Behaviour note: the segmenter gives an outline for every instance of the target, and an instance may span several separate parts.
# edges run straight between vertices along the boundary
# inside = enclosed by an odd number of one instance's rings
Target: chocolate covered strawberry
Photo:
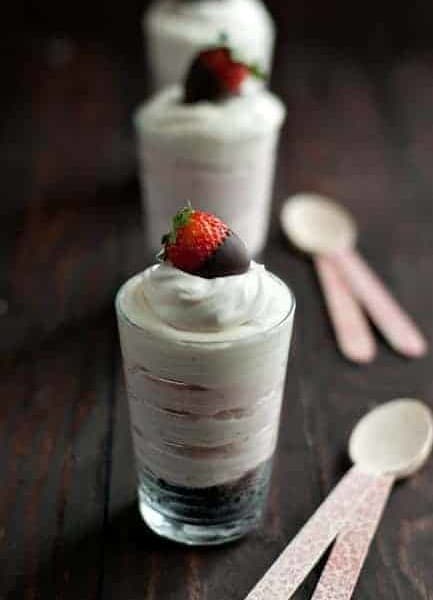
[[[235,59],[230,48],[225,45],[202,50],[193,61],[186,76],[184,103],[194,103],[202,101],[216,101],[240,94],[242,85],[249,75],[264,78],[256,66],[248,65]]]
[[[207,278],[212,278],[243,273],[249,269],[250,260],[246,247],[242,240],[222,221],[212,214],[196,210],[189,206],[180,210],[173,219],[171,231],[162,238],[163,249],[160,254],[160,258],[171,263],[175,267],[192,274]]]

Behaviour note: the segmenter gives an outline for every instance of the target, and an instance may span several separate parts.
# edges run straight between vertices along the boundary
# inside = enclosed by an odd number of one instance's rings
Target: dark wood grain
[[[405,362],[380,342],[379,357],[371,366],[360,368],[345,362],[338,353],[309,260],[290,251],[278,228],[278,211],[284,197],[300,190],[313,189],[337,198],[352,210],[360,225],[360,248],[432,340],[433,213],[431,155],[433,148],[433,54],[425,52],[378,63],[354,58],[333,49],[280,44],[273,85],[289,108],[282,138],[269,243],[262,257],[269,268],[290,283],[297,297],[296,327],[286,387],[279,446],[264,526],[246,539],[223,548],[187,549],[157,538],[145,528],[136,510],[133,466],[116,328],[112,313],[113,292],[122,280],[145,264],[137,184],[131,177],[134,162],[132,133],[128,124],[131,109],[145,89],[140,61],[131,57],[139,48],[136,38],[127,52],[117,35],[109,42],[46,37],[28,43],[34,52],[30,63],[20,51],[13,54],[7,70],[16,86],[0,99],[6,121],[0,137],[8,168],[3,183],[0,298],[9,302],[0,319],[0,348],[5,352],[0,369],[0,598],[22,599],[149,600],[241,600],[348,467],[344,447],[353,424],[368,408],[396,396],[418,396],[433,406],[432,354],[420,361]],[[432,600],[433,462],[419,474],[396,487],[354,596],[355,600]],[[295,598],[308,599],[319,574],[317,568]]]
[[[4,107],[6,127],[0,143],[7,160],[6,177],[0,213],[2,221],[0,272],[0,296],[7,311],[2,320],[4,334],[0,338],[0,351],[12,351],[42,340],[70,323],[97,313],[105,307],[122,280],[137,269],[143,246],[141,220],[137,210],[139,199],[137,185],[131,180],[135,167],[134,144],[130,124],[130,113],[136,97],[136,90],[132,76],[127,93],[124,85],[123,60],[116,58],[103,44],[79,43],[65,37],[53,37],[26,45],[26,52],[15,57],[14,68],[21,73],[20,82]],[[129,259],[123,253],[124,246],[135,247]],[[31,52],[31,61],[26,60],[27,52]]]
[[[3,448],[2,462],[1,529],[2,582],[0,591],[9,597],[63,597],[66,593],[81,597],[96,597],[99,591],[111,453],[111,436],[114,360],[114,330],[105,323],[93,323],[92,328],[78,332],[61,343],[39,349],[4,372],[1,381],[2,440]]]

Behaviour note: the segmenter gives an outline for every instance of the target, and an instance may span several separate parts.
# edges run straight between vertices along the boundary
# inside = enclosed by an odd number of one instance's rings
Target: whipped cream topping
[[[198,341],[219,341],[241,339],[269,329],[280,322],[293,308],[294,300],[290,291],[281,281],[266,270],[264,266],[251,261],[249,270],[244,274],[208,279],[186,273],[166,263],[154,265],[129,280],[120,290],[117,302],[123,314],[134,324],[161,337],[179,340]]]
[[[213,143],[217,142],[246,141],[265,135],[277,130],[282,124],[285,114],[285,108],[281,101],[264,87],[250,79],[246,84],[244,94],[219,102],[198,102],[194,104],[186,104],[182,103],[183,91],[180,85],[171,86],[159,93],[151,100],[138,109],[135,116],[135,124],[141,132],[161,141],[166,140],[171,144],[176,142],[176,138],[183,139],[188,136],[197,142],[197,138]]]
[[[143,293],[152,310],[163,321],[178,329],[193,331],[218,331],[256,321],[262,318],[268,304],[268,295],[266,291],[266,275],[264,266],[253,262],[245,274],[207,279],[189,274],[165,263],[153,266],[146,270],[143,275]]]
[[[262,3],[257,0],[205,0],[200,2],[172,0],[162,0],[153,4],[150,9],[147,16],[150,26],[162,33],[180,38],[186,38],[199,46],[207,45],[217,40],[218,35],[224,32],[228,37],[230,43],[234,43],[236,48],[247,53],[247,60],[258,60],[262,65],[263,46],[271,45],[274,37],[274,27],[269,14]]]

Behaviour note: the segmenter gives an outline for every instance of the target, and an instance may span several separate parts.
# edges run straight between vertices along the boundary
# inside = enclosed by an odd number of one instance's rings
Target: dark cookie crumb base
[[[228,523],[240,519],[256,519],[260,516],[267,494],[272,467],[272,459],[268,459],[239,479],[230,483],[202,488],[191,488],[174,485],[156,477],[148,471],[142,471],[139,484],[139,491],[141,500],[148,504],[154,509],[170,518],[175,518],[191,524],[197,523],[211,525]]]

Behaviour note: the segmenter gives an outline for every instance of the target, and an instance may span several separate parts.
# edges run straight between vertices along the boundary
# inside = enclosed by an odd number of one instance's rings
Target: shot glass
[[[220,544],[243,536],[259,524],[267,497],[273,457],[277,442],[281,408],[295,307],[294,297],[285,284],[274,276],[281,294],[287,294],[287,311],[279,322],[257,333],[233,337],[229,333],[209,334],[208,339],[198,341],[185,331],[174,338],[150,329],[131,312],[125,299],[138,288],[141,276],[137,275],[126,282],[118,292],[116,306],[130,414],[130,421],[137,473],[139,506],[142,517],[149,527],[162,536],[190,545]]]

